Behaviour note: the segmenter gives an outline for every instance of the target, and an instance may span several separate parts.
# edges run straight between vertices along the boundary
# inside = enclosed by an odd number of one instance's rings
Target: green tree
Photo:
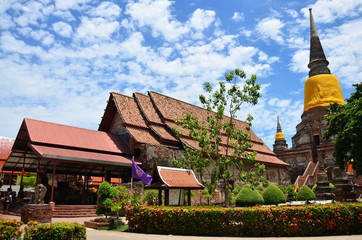
[[[36,173],[33,173],[27,172],[25,177],[24,175],[23,178],[22,184],[25,188],[30,187],[35,187],[36,185]],[[21,176],[18,176],[15,183],[17,185],[21,185]]]
[[[120,192],[115,188],[113,187],[106,181],[100,184],[97,194],[98,194],[98,206],[96,210],[96,214],[98,215],[105,214],[107,219],[108,214],[111,212],[111,208],[113,207],[114,200],[119,198]]]
[[[327,130],[323,136],[326,139],[336,136],[335,139],[335,146],[334,155],[336,159],[336,163],[343,169],[345,169],[346,164],[350,162],[353,168],[357,172],[357,176],[362,174],[362,83],[352,85],[356,88],[356,92],[351,94],[345,105],[332,104],[327,109],[327,115],[325,118],[328,124]]]
[[[250,79],[246,79],[245,72],[236,68],[235,71],[225,72],[225,80],[219,82],[218,88],[214,90],[209,82],[204,83],[204,90],[209,96],[200,95],[199,99],[208,113],[207,117],[201,120],[189,113],[184,118],[175,120],[176,124],[187,130],[189,137],[196,141],[198,145],[197,149],[189,146],[185,146],[186,153],[184,158],[172,161],[176,167],[191,168],[200,174],[201,179],[210,193],[214,192],[217,184],[224,190],[225,198],[225,206],[229,207],[229,180],[237,178],[253,185],[258,186],[256,173],[261,181],[265,181],[264,176],[265,166],[261,164],[254,164],[256,152],[246,151],[252,147],[251,138],[248,132],[250,129],[252,117],[249,115],[247,119],[246,130],[241,129],[236,126],[236,118],[241,109],[242,103],[256,104],[260,96],[260,84],[256,84],[256,76],[252,75]],[[251,165],[251,171],[245,171],[244,164]],[[207,182],[203,177],[207,171],[210,177]],[[242,87],[237,84],[245,78],[245,83]],[[176,129],[176,134],[181,134]]]

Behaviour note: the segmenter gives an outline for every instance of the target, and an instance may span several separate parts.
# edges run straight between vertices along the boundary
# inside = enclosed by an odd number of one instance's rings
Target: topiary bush
[[[296,198],[297,192],[293,189],[295,189],[295,186],[294,185],[290,185],[286,188],[286,192],[287,194],[288,200],[295,200],[295,196]]]
[[[280,203],[285,203],[286,201],[285,195],[284,194],[278,187],[273,184],[270,184],[265,190],[262,195],[264,199],[264,204],[269,205],[276,205]]]
[[[254,206],[259,204],[263,204],[264,200],[262,196],[258,191],[254,189],[248,184],[241,189],[235,200],[235,205],[239,207],[248,206]]]
[[[279,185],[278,187],[285,195],[285,189],[283,185]]]
[[[260,194],[262,194],[264,190],[264,187],[259,185],[256,189]]]
[[[98,193],[98,202],[97,200],[98,206],[95,213],[98,215],[102,215],[102,214],[106,215],[106,219],[111,210],[111,209],[113,205],[113,201],[114,199],[118,199],[120,195],[120,193],[116,188],[112,187],[109,183],[105,181],[99,186]]]
[[[298,202],[299,201],[303,201],[314,200],[316,198],[315,195],[311,189],[306,185],[302,186],[298,193],[296,198]]]

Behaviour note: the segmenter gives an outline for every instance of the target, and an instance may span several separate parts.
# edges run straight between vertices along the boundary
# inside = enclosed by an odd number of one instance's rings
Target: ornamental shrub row
[[[50,240],[48,239],[57,240],[69,240],[74,239],[81,240],[86,239],[86,229],[85,225],[83,225],[76,223],[61,223],[43,224],[39,224],[36,222],[29,222],[27,227],[25,227],[24,240]]]
[[[21,230],[20,229],[21,225],[23,225],[23,222],[17,220],[3,219],[0,218],[0,239],[12,239],[10,240],[20,239],[21,235],[23,231]]]
[[[153,206],[143,207],[133,207],[127,209],[127,218],[129,222],[129,230],[135,232],[165,234],[198,235],[249,236],[312,236],[325,235],[348,234],[362,234],[362,204],[356,203],[345,204],[309,205],[304,206],[282,207],[225,208],[209,207],[157,207]]]

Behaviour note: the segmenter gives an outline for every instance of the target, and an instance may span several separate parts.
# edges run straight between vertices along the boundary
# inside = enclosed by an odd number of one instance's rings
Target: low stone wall
[[[52,215],[53,215],[51,206],[48,204],[29,204],[22,207],[21,220],[22,221],[26,224],[30,221],[36,221],[40,223],[51,223],[52,221]]]

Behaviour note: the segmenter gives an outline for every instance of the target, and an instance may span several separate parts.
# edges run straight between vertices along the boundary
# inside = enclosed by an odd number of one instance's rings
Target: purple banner
[[[152,176],[151,176],[147,174],[132,160],[132,178],[137,179],[138,179],[142,180],[143,183],[147,185],[150,185],[152,181]]]

